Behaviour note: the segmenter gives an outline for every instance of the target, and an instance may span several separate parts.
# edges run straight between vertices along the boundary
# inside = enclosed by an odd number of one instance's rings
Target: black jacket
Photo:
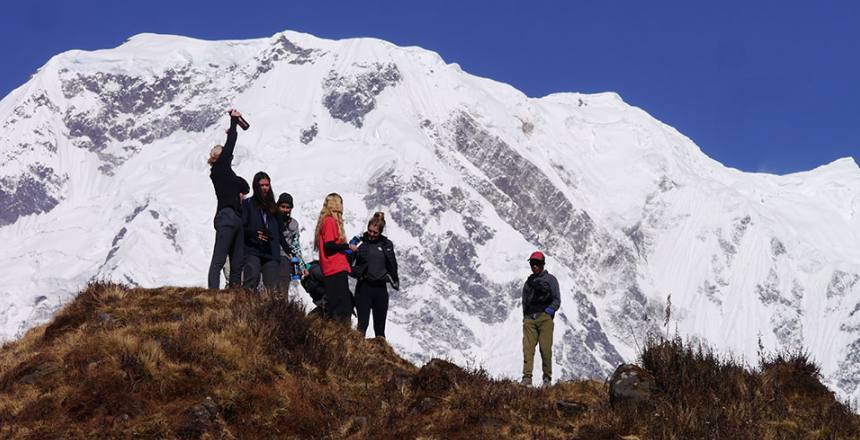
[[[362,237],[362,241],[355,254],[351,275],[360,280],[367,279],[368,273],[368,253],[371,246],[381,246],[385,260],[385,266],[387,273],[390,277],[394,287],[399,290],[399,284],[398,265],[396,259],[393,243],[384,235],[380,235],[376,241],[370,242],[366,233]]]
[[[522,291],[523,309],[524,315],[529,315],[542,312],[548,307],[552,307],[555,311],[559,310],[561,301],[559,285],[557,279],[544,269],[540,274],[531,274],[525,283]]]
[[[242,202],[241,209],[245,241],[245,255],[252,255],[264,258],[279,260],[281,249],[281,234],[282,226],[280,216],[271,213],[267,213],[256,206],[250,197]],[[257,232],[261,230],[267,231],[270,240],[266,241],[259,240]],[[264,216],[266,221],[268,228],[264,223]]]
[[[310,268],[308,269],[309,275],[301,279],[301,284],[311,297],[314,302],[315,303],[323,299],[325,295],[324,284],[324,277],[319,262],[316,260],[310,263]]]
[[[210,177],[214,187],[217,199],[217,204],[216,213],[224,208],[233,208],[238,214],[241,210],[241,206],[240,193],[247,193],[249,190],[247,183],[236,175],[232,168],[233,152],[237,138],[236,123],[236,119],[231,117],[231,125],[227,134],[227,138],[221,154],[217,160],[211,165]]]

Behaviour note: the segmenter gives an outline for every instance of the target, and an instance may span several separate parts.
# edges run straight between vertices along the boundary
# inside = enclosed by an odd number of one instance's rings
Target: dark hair
[[[368,221],[368,226],[376,226],[379,228],[379,232],[382,233],[384,229],[385,225],[385,220],[383,212],[375,212],[372,218]]]
[[[273,194],[273,189],[271,185],[271,179],[267,173],[260,171],[254,175],[253,182],[253,193],[252,200],[256,207],[260,208],[269,213],[273,214],[276,212],[277,208]],[[259,182],[264,179],[270,182],[270,188],[267,194],[263,197]]]

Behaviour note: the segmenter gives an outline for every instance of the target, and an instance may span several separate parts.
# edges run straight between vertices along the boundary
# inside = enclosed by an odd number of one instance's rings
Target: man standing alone
[[[558,280],[545,270],[545,258],[542,252],[536,251],[528,258],[532,273],[525,282],[522,293],[524,318],[523,323],[523,345],[524,363],[522,385],[532,386],[532,381],[535,346],[539,345],[542,363],[543,377],[543,385],[547,386],[551,384],[552,378],[552,349],[554,325],[553,321],[555,313],[559,309],[561,301]]]

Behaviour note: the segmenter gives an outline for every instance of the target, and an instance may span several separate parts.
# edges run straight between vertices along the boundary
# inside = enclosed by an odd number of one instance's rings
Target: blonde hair
[[[223,151],[223,146],[219,145],[214,145],[210,151],[210,153],[209,157],[207,161],[210,166],[214,165],[214,164],[218,159],[222,153]]]
[[[337,241],[344,241],[346,236],[343,224],[343,199],[338,193],[331,193],[326,196],[315,227],[314,245],[315,249],[320,247],[320,235],[324,219],[329,216],[333,217],[337,221],[339,237]]]
[[[368,227],[375,226],[379,228],[379,233],[382,233],[385,227],[385,223],[384,212],[375,212],[372,217],[368,222]]]

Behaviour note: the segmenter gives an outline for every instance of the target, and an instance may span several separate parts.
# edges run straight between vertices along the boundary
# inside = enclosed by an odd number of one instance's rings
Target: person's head
[[[330,193],[325,197],[323,205],[320,212],[315,230],[314,247],[319,248],[319,238],[323,222],[326,217],[333,217],[337,222],[339,233],[338,241],[344,241],[346,236],[343,225],[343,199],[338,193]]]
[[[376,212],[373,216],[369,221],[367,227],[367,236],[370,241],[376,241],[381,235],[384,230],[385,224],[384,212]]]
[[[245,196],[250,192],[250,187],[245,179],[240,176],[236,176],[236,183],[239,189],[240,195],[240,200],[244,200]]]
[[[290,216],[294,205],[292,196],[288,193],[282,193],[279,197],[277,202],[278,208],[283,216],[288,217]]]
[[[544,270],[545,262],[545,257],[543,253],[539,251],[534,251],[530,256],[528,260],[532,271],[532,273],[536,274],[540,273]]]
[[[221,154],[223,150],[223,146],[219,145],[214,145],[210,151],[210,153],[209,157],[207,161],[210,166],[214,164],[217,161]]]
[[[268,174],[262,171],[260,171],[254,175],[252,186],[253,190],[252,199],[257,207],[274,214],[276,210],[276,206],[271,186],[271,180]]]

